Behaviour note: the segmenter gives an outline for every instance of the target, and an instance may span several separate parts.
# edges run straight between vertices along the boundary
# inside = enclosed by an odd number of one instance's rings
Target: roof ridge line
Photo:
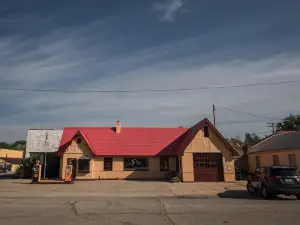
[[[277,131],[276,133],[272,134],[269,136],[265,138],[253,146],[252,146],[248,152],[251,153],[254,148],[271,139],[272,138],[279,136],[286,135],[297,132],[298,131],[291,131],[283,132]]]
[[[122,128],[133,129],[190,129],[187,127],[127,127],[122,126]],[[102,129],[108,129],[106,128],[110,129],[115,127],[116,126],[112,126],[110,127],[64,127],[64,129],[100,129],[104,128]]]
[[[275,136],[277,136],[275,132],[274,134],[272,134],[269,136],[263,139],[259,142],[251,147],[250,150],[250,151],[255,147],[256,147],[262,143],[266,141]]]

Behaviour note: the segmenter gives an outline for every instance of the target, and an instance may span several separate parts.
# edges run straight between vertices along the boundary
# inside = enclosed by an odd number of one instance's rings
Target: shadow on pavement
[[[147,183],[156,182],[162,182],[160,183],[170,182],[166,179],[153,179],[149,180],[145,179],[137,179],[131,178],[127,178],[123,180],[126,180],[124,181],[139,182]]]
[[[25,184],[29,185],[30,183],[30,181],[26,182],[22,182],[14,181],[11,183],[16,184]]]
[[[210,196],[200,195],[178,195],[180,196],[176,196],[176,198],[181,199],[208,199],[209,197]]]
[[[14,177],[14,175],[10,174],[1,174],[0,177],[0,179],[13,179]]]
[[[249,193],[245,190],[227,190],[227,191],[220,193],[219,193],[216,195],[220,198],[231,199],[237,199],[254,200],[264,200],[258,193],[253,195]],[[273,198],[267,199],[270,200],[297,200],[295,199],[287,198],[283,198],[286,196],[280,197],[282,196],[276,196]]]

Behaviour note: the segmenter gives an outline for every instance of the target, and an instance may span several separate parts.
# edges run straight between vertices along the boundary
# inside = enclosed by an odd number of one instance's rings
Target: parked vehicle
[[[266,199],[270,197],[273,197],[280,194],[284,194],[288,196],[291,195],[295,195],[300,200],[300,174],[296,169],[289,166],[270,166],[268,167],[262,167],[257,169],[254,173],[250,175],[247,184],[247,190],[252,194],[259,193]]]
[[[6,173],[8,171],[5,165],[0,164],[0,172],[2,172]]]

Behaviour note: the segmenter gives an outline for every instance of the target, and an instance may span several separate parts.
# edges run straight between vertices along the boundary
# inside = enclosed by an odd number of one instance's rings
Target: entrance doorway
[[[224,181],[223,167],[222,158],[222,154],[220,153],[194,153],[193,158],[194,166],[193,164],[194,170],[194,180],[195,182],[200,181],[205,182],[209,182]]]
[[[60,161],[60,156],[57,156],[57,153],[47,153],[46,158],[46,177],[52,179],[58,178],[59,177]],[[42,174],[44,174],[43,172]]]
[[[67,165],[71,165],[73,166],[72,171],[72,178],[75,179],[76,177],[77,159],[75,158],[67,158]]]

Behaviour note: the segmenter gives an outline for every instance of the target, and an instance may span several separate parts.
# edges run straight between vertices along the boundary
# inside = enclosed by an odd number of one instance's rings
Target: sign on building
[[[60,142],[63,132],[63,130],[43,129],[30,129],[27,134],[27,138],[26,153],[25,157],[29,157],[31,152],[32,153],[44,153],[57,152],[59,147]]]

